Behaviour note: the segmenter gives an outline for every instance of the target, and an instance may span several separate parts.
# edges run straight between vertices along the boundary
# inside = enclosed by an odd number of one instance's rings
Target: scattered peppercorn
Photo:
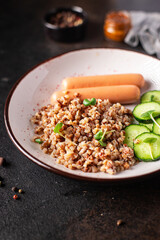
[[[0,187],[4,187],[5,185],[3,180],[0,176]]]
[[[117,226],[119,226],[125,223],[124,222],[122,219],[118,219],[120,220],[117,220]]]
[[[0,166],[3,166],[4,162],[4,158],[2,157],[0,157]]]
[[[11,190],[15,192],[17,192],[18,188],[17,190],[17,187],[12,187],[12,189]]]
[[[19,198],[18,195],[14,194],[16,195],[13,195],[13,199],[17,200]]]
[[[23,193],[23,190],[21,189],[18,190],[19,193]]]

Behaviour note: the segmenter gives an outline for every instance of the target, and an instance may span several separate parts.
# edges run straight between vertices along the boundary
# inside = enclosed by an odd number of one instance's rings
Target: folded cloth
[[[132,27],[131,29],[126,36],[124,40],[127,44],[133,47],[134,47],[138,46],[139,42],[140,42],[142,46],[147,53],[151,55],[156,54],[159,59],[160,57],[160,13],[150,13],[139,11],[131,11],[130,14],[132,23]]]

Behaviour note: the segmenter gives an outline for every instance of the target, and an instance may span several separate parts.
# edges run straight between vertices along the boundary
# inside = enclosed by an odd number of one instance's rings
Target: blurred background
[[[88,1],[80,0],[75,1],[71,0],[45,0],[47,1],[39,0],[29,0],[25,1],[11,0],[2,2],[0,10],[1,17],[0,24],[1,29],[0,50],[0,56],[3,66],[1,65],[0,78],[7,77],[13,82],[25,72],[36,64],[53,56],[75,49],[99,47],[112,47],[130,49],[126,44],[113,42],[109,40],[105,40],[103,32],[103,25],[105,16],[108,11],[117,10],[133,10],[156,11],[159,9],[158,1],[144,0],[139,1],[139,0],[130,1],[124,0],[86,0]],[[44,15],[53,8],[61,6],[72,6],[75,5],[82,7],[88,14],[88,27],[84,41],[73,44],[65,44],[51,41],[45,33],[43,22]],[[11,67],[14,64],[14,69],[8,66],[8,59]]]

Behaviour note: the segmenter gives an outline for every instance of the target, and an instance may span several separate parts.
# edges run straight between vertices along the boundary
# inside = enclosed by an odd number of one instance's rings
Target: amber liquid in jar
[[[126,35],[130,29],[131,27],[131,21],[130,17],[128,13],[124,11],[119,11],[115,12],[111,12],[107,14],[104,23],[104,33],[105,37],[106,37],[115,41],[123,41]]]

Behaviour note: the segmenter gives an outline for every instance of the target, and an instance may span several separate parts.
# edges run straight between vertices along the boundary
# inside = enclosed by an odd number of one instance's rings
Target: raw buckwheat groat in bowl
[[[100,171],[112,174],[128,169],[136,163],[133,150],[123,143],[125,136],[124,130],[126,126],[130,125],[132,120],[132,111],[119,104],[121,103],[112,104],[107,100],[96,99],[95,105],[85,106],[77,93],[74,99],[71,99],[66,95],[58,99],[54,105],[50,105],[43,107],[33,116],[31,120],[35,125],[35,130],[34,128],[35,135],[33,139],[36,142],[40,143],[44,153],[49,154],[54,158],[56,158],[57,163],[61,164],[68,168],[75,170],[78,169],[87,172],[96,172]],[[61,125],[58,132],[54,131],[57,124]]]

